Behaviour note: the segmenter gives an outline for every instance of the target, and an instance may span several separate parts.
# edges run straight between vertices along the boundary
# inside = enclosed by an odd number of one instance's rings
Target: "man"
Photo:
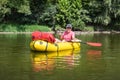
[[[74,40],[76,40],[75,35],[75,34],[72,30],[72,25],[71,24],[67,24],[66,29],[61,36],[62,43],[63,42],[69,41],[67,42]]]

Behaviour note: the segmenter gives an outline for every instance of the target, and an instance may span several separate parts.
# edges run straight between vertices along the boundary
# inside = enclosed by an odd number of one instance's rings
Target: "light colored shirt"
[[[69,32],[65,31],[62,35],[61,38],[65,40],[66,41],[70,41],[75,38],[75,33],[73,31]]]

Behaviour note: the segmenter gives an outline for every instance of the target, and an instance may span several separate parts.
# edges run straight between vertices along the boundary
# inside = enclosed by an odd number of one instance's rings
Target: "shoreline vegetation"
[[[32,25],[28,24],[24,25],[14,24],[0,24],[0,34],[30,34],[34,31],[38,30],[44,32],[48,32],[54,34],[58,33],[58,34],[63,32],[65,29],[60,27],[60,26],[55,27],[56,30],[54,32],[51,27],[44,25],[38,25],[36,24]],[[83,34],[95,34],[102,33],[107,34],[116,33],[120,33],[120,31],[116,31],[112,30],[108,31],[94,31],[93,27],[89,26],[91,27],[88,26],[86,27],[84,28],[86,29],[79,31],[72,30],[74,31],[76,35]]]
[[[74,31],[76,35],[85,34],[120,34],[120,32],[118,31]],[[0,34],[31,34],[33,32],[0,32]],[[51,33],[54,34],[56,32],[53,31],[51,31],[47,33]],[[57,32],[58,34],[63,32],[64,31],[59,31]]]
[[[6,23],[7,24],[4,23],[2,24],[0,24],[0,32],[14,32],[15,33],[20,32],[18,33],[25,32],[32,32],[36,30],[42,31],[46,31],[47,32],[52,30],[48,27],[50,26],[45,25],[31,24],[26,24],[22,25],[24,24],[20,24]]]
[[[35,0],[18,0],[14,1],[10,0],[0,0],[3,2],[0,2],[0,32],[24,32],[32,32],[39,29],[41,31],[49,32],[53,31],[60,30],[64,29],[67,24],[72,24],[73,28],[73,31],[87,32],[94,33],[99,33],[97,32],[104,33],[102,32],[109,33],[113,33],[117,31],[120,31],[120,4],[119,6],[120,0],[112,0],[114,1],[108,0]],[[104,12],[103,10],[104,8]]]

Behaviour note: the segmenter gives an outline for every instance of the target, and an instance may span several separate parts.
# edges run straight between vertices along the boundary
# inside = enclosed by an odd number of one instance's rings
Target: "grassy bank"
[[[0,32],[32,32],[36,30],[45,31],[47,32],[50,31],[52,30],[47,26],[37,25],[26,25],[12,24],[0,24]]]

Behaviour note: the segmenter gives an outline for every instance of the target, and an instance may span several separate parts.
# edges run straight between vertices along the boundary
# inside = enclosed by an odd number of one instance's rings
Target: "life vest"
[[[42,40],[52,43],[56,42],[55,41],[55,40],[54,36],[50,33],[44,32],[36,31],[32,33],[32,40]]]

